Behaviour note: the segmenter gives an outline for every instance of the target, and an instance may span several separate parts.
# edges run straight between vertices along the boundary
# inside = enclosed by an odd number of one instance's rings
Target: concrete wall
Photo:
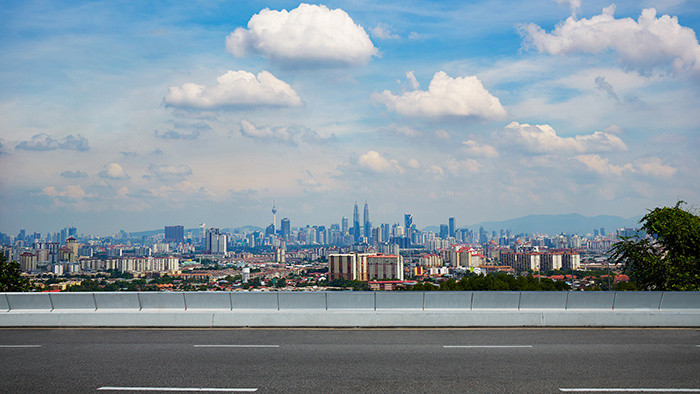
[[[73,327],[82,326],[243,327],[248,326],[277,327],[291,326],[298,327],[399,327],[542,326],[677,326],[700,327],[700,292],[475,292],[138,292],[56,293],[0,293],[0,326],[28,326]]]

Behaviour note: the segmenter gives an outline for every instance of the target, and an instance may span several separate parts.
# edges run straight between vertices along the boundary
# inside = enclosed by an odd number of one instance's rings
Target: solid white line
[[[43,346],[41,345],[0,345],[0,348],[37,348]]]
[[[534,346],[530,345],[445,345],[444,348],[531,348]]]
[[[700,389],[684,388],[559,388],[560,391],[565,392],[700,392]]]
[[[278,348],[281,346],[277,345],[239,345],[215,344],[211,344],[209,345],[193,345],[193,347],[208,348]]]
[[[258,390],[257,388],[197,388],[175,387],[117,387],[107,386],[98,388],[97,390],[104,391],[153,391],[176,392],[254,392]]]

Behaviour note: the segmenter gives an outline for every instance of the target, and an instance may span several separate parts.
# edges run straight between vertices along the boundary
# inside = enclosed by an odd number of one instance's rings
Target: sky
[[[274,200],[278,220],[287,216],[294,226],[339,223],[341,217],[352,217],[352,204],[368,202],[373,224],[401,222],[404,212],[411,212],[418,227],[443,223],[455,216],[458,226],[535,214],[565,214],[636,216],[655,206],[672,205],[680,199],[696,205],[700,200],[700,51],[697,36],[700,2],[691,0],[597,1],[593,0],[473,1],[334,1],[312,4],[284,1],[22,1],[4,1],[0,26],[0,231],[15,235],[19,230],[53,232],[72,224],[82,233],[105,234],[161,228],[165,225],[224,227],[269,225]]]

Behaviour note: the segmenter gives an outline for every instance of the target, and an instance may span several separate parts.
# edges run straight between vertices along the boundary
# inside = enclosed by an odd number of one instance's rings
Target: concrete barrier
[[[614,310],[627,309],[643,309],[647,310],[652,309],[660,309],[662,292],[615,292],[613,307]]]
[[[10,307],[10,311],[15,310],[38,310],[51,311],[53,308],[49,294],[50,293],[7,293],[6,295]]]
[[[187,310],[205,309],[206,310],[210,309],[221,310],[232,310],[232,302],[230,293],[226,292],[188,292],[183,293],[185,298],[185,305]]]
[[[326,292],[327,308],[329,310],[375,310],[375,292],[364,292],[346,291],[344,292]]]
[[[433,291],[424,293],[425,300],[424,305],[425,310],[433,310],[450,309],[467,310],[471,309],[473,292],[469,291],[458,291],[440,292]]]
[[[548,327],[571,326],[598,327],[602,326],[621,327],[639,326],[648,327],[700,327],[700,292],[468,292],[170,292],[56,293],[0,293],[0,326],[9,327],[240,327],[258,327],[460,327],[515,326]]]
[[[140,292],[138,295],[142,310],[149,309],[161,310],[166,309],[172,309],[185,310],[185,299],[184,292]]]
[[[397,292],[375,292],[376,306],[376,310],[393,309],[416,309],[420,310],[424,309],[424,292],[410,292],[401,291]]]
[[[567,292],[567,301],[566,310],[584,309],[607,310],[612,310],[615,294],[615,292]]]
[[[501,291],[503,292],[496,291],[492,292],[486,291],[477,291],[473,293],[472,304],[472,310],[481,309],[512,309],[516,310],[519,308],[520,292],[508,291]]]

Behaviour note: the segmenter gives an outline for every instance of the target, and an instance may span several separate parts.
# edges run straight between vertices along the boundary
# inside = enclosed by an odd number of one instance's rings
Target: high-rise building
[[[363,230],[364,235],[367,239],[371,238],[371,224],[369,216],[369,212],[368,203],[365,201],[363,216],[363,221],[364,227],[363,225],[364,232]]]
[[[404,215],[404,227],[405,235],[410,238],[412,234],[413,221],[413,217],[412,214],[406,213]]]
[[[454,217],[450,217],[448,220],[449,230],[449,236],[451,237],[455,237],[455,229],[456,231],[455,224],[455,219]]]
[[[205,251],[206,251],[212,254],[226,254],[227,250],[227,235],[220,232],[220,229],[216,228],[211,228],[206,231],[205,238]]]
[[[479,243],[484,244],[487,242],[487,236],[486,232],[483,227],[482,225],[479,230]]]
[[[282,239],[287,240],[288,240],[291,234],[290,220],[287,218],[283,218],[281,221],[281,235]]]
[[[448,225],[444,224],[441,224],[440,226],[439,237],[442,239],[447,239],[447,238],[449,234],[449,229]]]
[[[342,235],[348,235],[349,233],[349,229],[348,218],[344,217],[342,217],[341,222],[341,227]]]
[[[359,211],[357,203],[355,202],[353,213],[353,232],[354,242],[359,242],[360,238],[360,228],[359,215]]]
[[[164,241],[168,243],[172,242],[175,243],[184,243],[184,226],[180,225],[176,225],[174,226],[165,226],[164,231],[165,236]]]
[[[68,230],[68,237],[76,237],[77,239],[77,228],[75,227],[69,227]]]

